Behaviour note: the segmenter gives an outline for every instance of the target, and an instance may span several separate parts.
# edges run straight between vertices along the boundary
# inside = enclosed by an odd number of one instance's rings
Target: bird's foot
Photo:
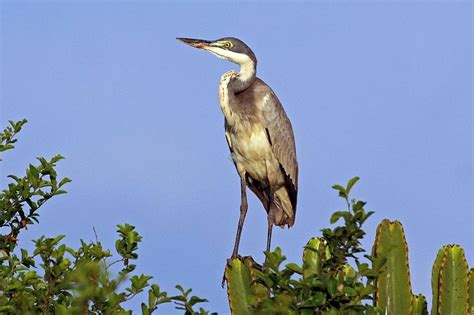
[[[225,274],[225,270],[224,272],[221,283],[221,287],[224,288],[226,281]]]
[[[221,83],[228,82],[233,78],[237,77],[238,73],[233,70],[232,70],[225,72],[221,77]]]
[[[237,76],[237,72],[233,70],[230,70],[226,72],[225,71],[224,76],[229,77],[227,76],[233,77]]]

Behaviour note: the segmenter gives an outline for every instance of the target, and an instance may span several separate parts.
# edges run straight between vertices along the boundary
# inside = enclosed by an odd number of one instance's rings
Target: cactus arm
[[[230,309],[232,314],[242,315],[251,314],[256,314],[254,308],[257,305],[269,297],[269,290],[264,286],[256,282],[257,272],[261,271],[261,267],[250,256],[240,257],[228,260],[224,275],[227,285],[227,291]]]
[[[443,247],[438,254],[437,258],[433,267],[433,303],[432,314],[468,314],[468,267],[463,249],[457,245],[449,245]]]
[[[411,304],[412,302],[412,315],[428,315],[427,304],[426,298],[421,294],[418,295],[414,295],[413,294]]]
[[[251,307],[250,303],[251,299],[251,275],[250,270],[244,259],[238,257],[230,260],[228,263],[225,270],[225,277],[227,284],[227,290],[230,309],[232,314],[251,315]]]
[[[381,257],[385,257],[386,261],[376,281],[376,286],[377,290],[375,304],[385,314],[402,315],[411,313],[412,295],[408,259],[408,249],[403,228],[400,222],[396,221],[383,220],[379,225],[377,229],[376,238],[373,249],[373,256],[376,258]]]
[[[432,303],[431,314],[438,314],[438,308],[439,290],[438,292],[439,284],[439,274],[444,254],[444,248],[440,250],[439,250],[432,268]]]
[[[269,290],[263,284],[256,282],[257,277],[257,273],[261,271],[260,269],[261,267],[254,261],[252,257],[248,256],[244,258],[244,262],[248,269],[250,273],[252,283],[251,284],[251,299],[250,301],[252,305],[256,305],[260,304],[263,300],[268,300],[269,296]]]
[[[474,268],[471,268],[469,272],[469,311],[471,315],[474,315]]]

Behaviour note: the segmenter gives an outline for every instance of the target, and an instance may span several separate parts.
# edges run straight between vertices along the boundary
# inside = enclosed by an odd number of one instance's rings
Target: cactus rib
[[[432,278],[433,300],[431,314],[468,314],[468,266],[463,249],[457,245],[446,245],[438,253],[436,260],[433,267]]]
[[[385,314],[392,315],[411,314],[412,302],[412,293],[408,260],[408,248],[403,227],[399,221],[395,221],[383,220],[378,226],[372,254],[375,258],[382,257],[386,258],[386,261],[382,268],[381,273],[377,276],[376,285],[377,289],[375,303],[378,308]]]
[[[240,315],[253,314],[253,306],[263,299],[268,297],[268,290],[263,286],[261,284],[255,283],[256,273],[259,267],[252,257],[248,256],[244,257],[237,257],[228,261],[225,271],[225,279],[227,283],[227,291],[230,309],[232,314],[236,314]]]
[[[412,314],[415,315],[428,315],[427,304],[426,297],[421,294],[417,295],[413,295],[411,303],[412,305]]]

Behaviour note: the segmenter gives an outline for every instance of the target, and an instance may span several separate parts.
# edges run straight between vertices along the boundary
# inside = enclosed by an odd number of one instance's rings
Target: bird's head
[[[242,41],[236,38],[232,37],[227,37],[212,41],[199,39],[183,38],[176,38],[184,43],[196,48],[205,50],[210,52],[219,57],[224,59],[235,63],[240,65],[247,64],[251,61],[255,66],[257,61],[255,55],[251,49]]]

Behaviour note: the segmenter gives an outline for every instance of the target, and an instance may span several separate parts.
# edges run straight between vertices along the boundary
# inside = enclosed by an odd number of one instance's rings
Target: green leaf
[[[63,178],[60,182],[58,186],[59,187],[60,187],[67,183],[72,182],[72,180],[66,177],[67,178]]]
[[[51,159],[50,163],[52,164],[56,164],[55,163],[60,160],[65,159],[62,155],[59,154],[55,156]]]
[[[348,195],[344,187],[343,187],[339,185],[333,185],[332,188],[339,191],[339,196],[343,197],[344,198],[348,198]]]
[[[149,309],[145,303],[142,303],[141,305],[142,315],[149,315],[150,313]]]
[[[302,274],[303,274],[302,268],[298,265],[295,263],[290,263],[286,265],[286,268],[296,273],[301,275]]]
[[[15,148],[14,147],[14,146],[10,144],[5,144],[7,145],[0,145],[0,152],[1,152]]]
[[[56,245],[64,238],[65,238],[65,235],[59,235],[53,239],[51,239],[51,246],[55,246]]]
[[[196,296],[192,296],[189,301],[190,306],[191,305],[194,305],[198,303],[207,302],[209,301],[206,299],[200,298]]]
[[[330,278],[329,280],[328,278],[327,287],[328,293],[332,296],[334,296],[337,292],[338,283],[336,279],[334,278]]]
[[[319,275],[321,271],[322,259],[325,258],[320,256],[321,249],[325,247],[326,243],[324,239],[315,237],[310,239],[304,249],[303,254],[303,278],[308,278],[315,275]]]
[[[348,195],[349,195],[352,188],[357,182],[360,178],[357,176],[349,180],[349,181],[347,185],[345,190]]]
[[[343,288],[343,292],[347,294],[351,297],[357,296],[357,292],[354,288],[346,286]]]
[[[335,223],[342,217],[347,220],[349,219],[351,214],[349,212],[345,211],[337,211],[333,213],[330,219],[330,223],[333,224]]]
[[[0,312],[5,313],[11,313],[13,314],[17,313],[18,310],[15,307],[10,305],[5,305],[7,306],[0,306]]]

